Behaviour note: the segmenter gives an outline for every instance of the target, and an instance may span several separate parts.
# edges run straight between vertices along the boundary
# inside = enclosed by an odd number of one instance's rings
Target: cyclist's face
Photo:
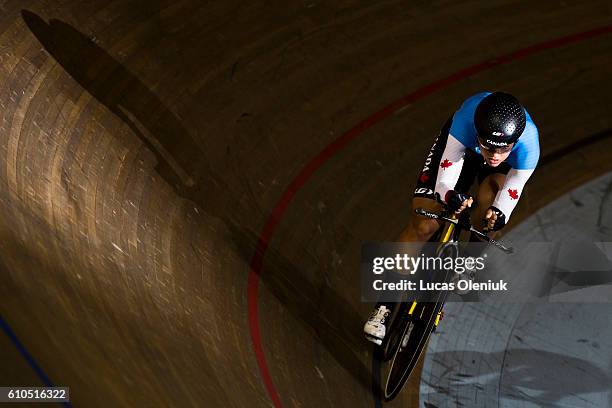
[[[515,144],[511,144],[505,147],[501,148],[491,148],[483,145],[479,139],[479,145],[481,153],[485,160],[488,165],[492,167],[496,167],[500,164],[507,159],[511,152],[514,145]]]

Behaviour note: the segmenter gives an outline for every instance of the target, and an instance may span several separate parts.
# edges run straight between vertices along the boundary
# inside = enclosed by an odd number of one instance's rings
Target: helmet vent
[[[526,123],[526,117],[524,109],[516,98],[509,94],[501,92],[494,92],[483,99],[476,108],[474,119],[475,126],[478,133],[481,138],[495,142],[495,145],[500,146],[507,145],[516,142],[524,130]]]

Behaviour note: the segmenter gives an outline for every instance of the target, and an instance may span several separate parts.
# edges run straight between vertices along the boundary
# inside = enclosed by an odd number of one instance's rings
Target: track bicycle
[[[384,386],[384,399],[389,401],[396,397],[411,374],[428,342],[430,336],[437,328],[443,315],[443,307],[448,295],[449,291],[439,291],[434,294],[431,301],[425,302],[410,301],[400,302],[390,324],[388,335],[377,349],[378,359],[388,362],[388,372]],[[450,214],[446,208],[440,213],[431,212],[421,208],[416,208],[415,212],[420,215],[440,221],[442,225],[429,242],[438,242],[435,256],[444,258],[448,257],[457,258],[460,254],[460,236],[463,231],[468,231],[475,234],[486,243],[496,247],[506,253],[512,253],[513,249],[508,247],[496,240],[489,238],[487,234],[476,229],[471,225],[469,211],[464,211],[458,215]],[[453,279],[454,271],[450,270],[443,273],[442,280],[448,283]]]

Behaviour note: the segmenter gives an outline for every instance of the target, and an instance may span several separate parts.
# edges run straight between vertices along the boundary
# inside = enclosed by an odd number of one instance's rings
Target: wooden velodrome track
[[[477,91],[497,89],[513,92],[524,102],[541,131],[543,160],[513,218],[514,223],[577,185],[612,169],[612,6],[609,1],[565,2],[450,1],[298,2],[98,1],[0,1],[0,300],[2,319],[0,385],[37,385],[48,383],[70,386],[74,406],[203,406],[370,407],[380,405],[373,389],[371,347],[362,339],[361,327],[371,305],[360,302],[358,264],[362,240],[394,240],[407,221],[414,180],[439,127],[465,97]],[[417,375],[391,406],[419,406]],[[494,59],[527,48],[510,58]]]

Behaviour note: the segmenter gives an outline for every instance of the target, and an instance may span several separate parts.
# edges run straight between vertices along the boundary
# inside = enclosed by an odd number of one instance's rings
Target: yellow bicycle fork
[[[415,301],[413,301],[411,306],[408,312],[409,315],[412,316],[417,306],[417,302]],[[436,327],[438,326],[440,321],[442,317],[442,310],[440,310],[437,315],[434,323]],[[424,312],[425,308],[422,308],[421,310],[421,314]]]

